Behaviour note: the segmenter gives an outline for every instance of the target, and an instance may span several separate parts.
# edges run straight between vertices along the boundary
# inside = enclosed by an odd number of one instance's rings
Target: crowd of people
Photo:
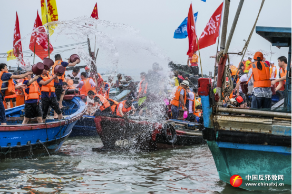
[[[44,69],[41,75],[37,76],[30,72],[18,75],[14,75],[8,72],[7,65],[3,63],[0,64],[0,85],[1,89],[0,96],[3,102],[10,108],[10,100],[16,107],[16,95],[24,94],[25,113],[23,124],[27,124],[32,118],[37,118],[37,122],[45,122],[49,111],[50,106],[54,111],[54,119],[62,119],[62,102],[64,95],[72,92],[80,92],[85,98],[87,105],[87,114],[92,115],[114,115],[122,117],[128,115],[131,110],[133,113],[137,110],[139,115],[154,116],[157,112],[168,113],[167,118],[179,119],[184,113],[184,119],[192,121],[198,121],[202,114],[202,108],[200,99],[197,88],[190,80],[190,76],[198,77],[198,58],[195,52],[194,55],[188,59],[188,65],[191,64],[193,75],[188,74],[184,74],[178,71],[172,71],[170,82],[161,73],[161,68],[158,63],[154,63],[151,70],[139,73],[141,80],[138,85],[137,92],[135,85],[130,76],[125,76],[125,81],[120,73],[118,74],[115,84],[111,75],[106,82],[99,73],[90,72],[90,67],[85,67],[85,72],[80,72],[80,68],[76,66],[80,61],[79,59],[72,63],[63,61],[60,54],[55,55],[55,63],[50,71]],[[236,67],[231,63],[229,64],[232,81],[234,88],[230,96],[225,96],[224,105],[230,105],[246,108],[249,106],[256,109],[265,108],[271,108],[271,99],[273,94],[277,91],[281,90],[285,84],[287,71],[287,58],[283,56],[278,58],[279,74],[279,79],[277,75],[278,70],[273,61],[266,61],[261,52],[256,52],[253,58],[249,57]],[[124,84],[130,85],[131,91],[130,95],[124,101],[118,102],[110,98],[110,89],[114,87],[122,89]],[[65,67],[73,67],[72,72],[59,76],[54,73],[54,68],[58,65]],[[0,121],[2,125],[6,125],[5,109],[3,103],[0,103]],[[136,108],[133,105],[134,100],[138,102]]]
[[[276,92],[283,92],[286,80],[287,70],[287,59],[284,55],[278,58],[279,74],[279,78],[277,78],[277,67],[273,61],[267,61],[261,52],[256,52],[254,56],[247,59],[239,63],[238,68],[232,63],[229,64],[230,69],[230,73],[232,77],[232,82],[234,86],[234,89],[230,95],[225,97],[225,105],[227,105],[229,101],[232,105],[242,107],[240,108],[245,108],[249,107],[253,109],[270,109],[272,104],[272,96],[276,94]]]

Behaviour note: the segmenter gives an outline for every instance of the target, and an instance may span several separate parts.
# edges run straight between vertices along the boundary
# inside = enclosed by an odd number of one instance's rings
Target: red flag
[[[216,10],[211,17],[204,30],[199,40],[199,48],[201,49],[212,45],[216,43],[216,39],[219,35],[221,19],[223,4],[223,2]],[[198,50],[198,48],[195,49]]]
[[[37,13],[37,17],[35,21],[33,30],[38,29],[32,33],[29,46],[29,48],[33,53],[35,50],[35,54],[42,59],[42,60],[48,56],[48,36],[45,29],[42,25],[42,22],[39,16],[38,11]],[[52,53],[53,49],[53,47],[50,43],[50,53]]]
[[[92,18],[99,19],[98,16],[97,3],[96,3],[92,13],[91,16]]]
[[[189,42],[189,49],[187,53],[190,57],[193,56],[194,50],[195,52],[196,42],[196,38],[197,38],[195,29],[194,16],[192,6],[192,4],[191,4],[189,9],[187,25],[187,30]]]
[[[19,24],[18,15],[16,11],[16,21],[14,30],[13,45],[13,52],[15,57],[19,58],[19,59],[21,63],[21,64],[25,66],[25,64],[23,60],[22,45],[21,40],[21,36],[19,28]]]

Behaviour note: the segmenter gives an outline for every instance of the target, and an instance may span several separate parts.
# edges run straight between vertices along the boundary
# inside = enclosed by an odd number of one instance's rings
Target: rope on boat
[[[242,53],[243,53],[242,58],[240,62],[241,64],[242,62],[248,47],[250,41],[254,30],[255,30],[256,25],[260,14],[265,1],[266,0],[262,0],[262,1],[258,14],[252,29],[249,35],[248,39],[245,43],[244,48],[243,46]],[[235,81],[237,78],[237,73],[238,75],[239,67],[238,69],[235,76]]]

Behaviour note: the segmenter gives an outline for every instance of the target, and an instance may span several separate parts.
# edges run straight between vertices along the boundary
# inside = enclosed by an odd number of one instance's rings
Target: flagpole
[[[49,32],[48,22],[48,18],[47,5],[47,0],[44,2],[46,3],[45,8],[46,6],[46,15],[47,23],[48,37],[48,58],[50,58],[50,48],[49,35],[50,37]]]
[[[199,44],[198,37],[196,37],[197,41],[198,48],[199,54],[200,63],[201,71],[201,75],[203,79],[203,74],[201,60],[200,53]]]
[[[36,42],[36,38],[35,36],[34,47],[34,53],[33,66],[35,63],[35,46]]]

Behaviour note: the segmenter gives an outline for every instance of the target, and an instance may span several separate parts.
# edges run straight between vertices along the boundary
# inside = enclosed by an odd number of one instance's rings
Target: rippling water
[[[92,152],[92,147],[101,147],[102,144],[99,138],[78,138],[74,139],[69,139],[62,147],[60,154],[48,157],[43,157],[38,159],[20,160],[8,160],[0,162],[0,192],[17,193],[175,193],[179,192],[186,193],[259,193],[257,192],[250,192],[235,188],[219,180],[215,165],[211,153],[206,145],[201,145],[169,150],[163,150],[152,152]]]

